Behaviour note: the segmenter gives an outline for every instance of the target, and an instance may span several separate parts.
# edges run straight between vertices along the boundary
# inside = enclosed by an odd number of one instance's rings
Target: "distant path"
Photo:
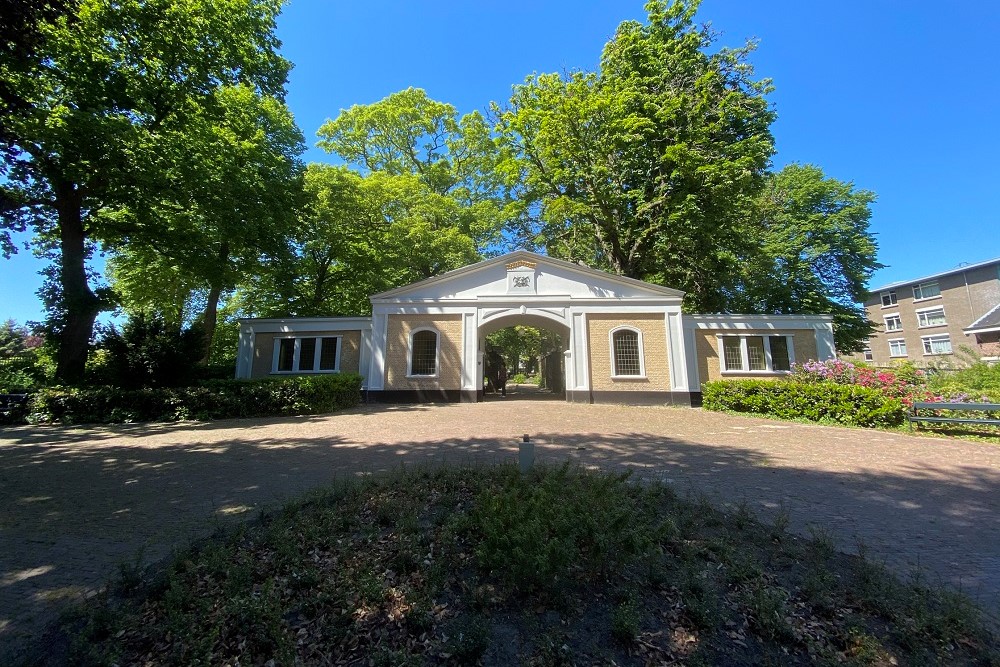
[[[272,504],[341,476],[430,462],[457,463],[515,461],[516,439],[528,432],[538,444],[539,457],[550,462],[571,459],[601,467],[630,466],[726,503],[746,500],[766,512],[782,506],[790,513],[792,529],[804,533],[811,522],[825,527],[850,551],[858,538],[896,567],[923,566],[936,578],[961,587],[996,612],[1000,604],[1000,445],[761,420],[679,408],[638,408],[568,404],[560,401],[520,400],[513,396],[480,404],[366,407],[327,417],[224,421],[204,424],[144,425],[98,428],[9,428],[0,430],[0,654],[53,618],[66,602],[98,586],[141,551],[146,562],[167,556],[172,548],[211,531],[220,521],[252,515],[258,506]]]

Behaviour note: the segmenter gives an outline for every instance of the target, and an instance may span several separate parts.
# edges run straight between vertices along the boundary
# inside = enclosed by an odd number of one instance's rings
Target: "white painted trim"
[[[643,334],[641,330],[633,326],[627,325],[620,325],[610,330],[608,334],[609,349],[609,353],[611,365],[611,379],[625,380],[634,379],[639,380],[648,379],[644,361],[644,347]],[[637,339],[639,358],[639,365],[640,371],[639,375],[619,375],[615,373],[617,365],[616,362],[614,344],[614,334],[620,331],[630,331],[637,334]]]
[[[688,366],[686,362],[685,347],[686,343],[683,325],[683,317],[679,309],[666,312],[664,322],[668,360],[668,369],[672,391],[689,391]]]
[[[954,354],[954,348],[949,333],[943,334],[933,334],[920,336],[923,356],[939,356],[943,355]],[[929,342],[933,339],[946,339],[952,349],[947,352],[927,352],[924,343]]]
[[[721,333],[716,335],[721,374],[756,374],[780,376],[789,374],[791,371],[774,370],[770,343],[770,339],[776,337],[785,337],[788,351],[789,366],[795,363],[794,346],[793,336],[789,334],[751,333]],[[749,370],[749,356],[747,339],[750,337],[762,337],[764,345],[765,370]],[[741,369],[726,369],[724,338],[740,338]]]
[[[440,357],[441,335],[440,331],[436,328],[431,326],[421,326],[411,330],[408,335],[407,356],[406,377],[414,379],[425,379],[438,378],[441,372],[440,365]],[[436,337],[435,360],[435,374],[412,374],[412,362],[413,340],[415,334],[423,331],[430,331],[434,333]]]
[[[886,333],[893,332],[902,331],[904,327],[903,326],[902,318],[899,312],[891,313],[883,314],[883,326]],[[899,321],[899,327],[890,329],[889,327],[888,320],[892,318],[897,318]]]
[[[273,346],[271,374],[280,375],[327,374],[340,373],[340,363],[343,345],[343,335],[326,335],[318,334],[313,336],[277,336],[273,338]],[[321,358],[322,342],[326,338],[333,338],[337,340],[337,346],[334,369],[321,370],[319,367]],[[311,370],[299,370],[301,355],[301,341],[307,338],[311,338],[316,340],[313,358],[313,366]],[[277,369],[280,353],[280,344],[281,340],[293,340],[293,351],[292,370],[285,371]]]
[[[239,320],[241,327],[247,327],[254,333],[278,333],[285,334],[308,333],[319,333],[327,331],[359,331],[372,330],[372,318],[282,318],[280,319],[243,319]]]
[[[888,345],[890,358],[904,358],[908,357],[908,349],[905,338],[894,338],[890,339],[885,339]],[[903,346],[906,351],[902,354],[893,354],[892,349],[892,342],[902,342]]]
[[[932,311],[937,310],[944,310],[944,305],[944,304],[927,307],[915,309],[914,312],[917,313]],[[937,298],[936,296],[931,298]]]

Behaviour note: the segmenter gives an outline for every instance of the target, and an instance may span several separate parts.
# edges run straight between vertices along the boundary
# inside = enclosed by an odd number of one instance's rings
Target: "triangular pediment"
[[[650,300],[678,301],[685,294],[681,291],[612,274],[581,265],[523,250],[519,250],[372,296],[372,302],[425,300],[448,301],[484,300],[506,298],[519,298],[524,299],[561,297],[571,299]]]

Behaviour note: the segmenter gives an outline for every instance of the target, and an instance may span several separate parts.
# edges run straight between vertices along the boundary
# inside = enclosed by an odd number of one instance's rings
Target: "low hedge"
[[[213,380],[194,386],[166,388],[122,389],[110,386],[81,388],[51,387],[39,390],[30,399],[27,417],[29,423],[59,423],[68,424],[195,420],[325,413],[357,405],[360,401],[362,378],[356,374],[332,374],[296,376],[259,380]]]
[[[710,410],[752,413],[783,419],[805,419],[813,421],[831,421],[846,425],[866,427],[892,427],[904,423],[906,411],[902,400],[888,396],[877,389],[853,385],[846,385],[829,382],[815,382],[805,383],[788,380],[739,379],[708,382],[703,385],[703,407]]]

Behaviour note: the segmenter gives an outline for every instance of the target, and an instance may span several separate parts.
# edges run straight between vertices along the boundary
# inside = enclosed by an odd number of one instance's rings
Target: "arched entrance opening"
[[[566,357],[570,344],[570,328],[558,321],[534,314],[517,314],[495,318],[480,325],[478,333],[478,379],[482,400],[566,400]],[[505,397],[500,392],[499,371],[502,363],[506,368],[508,379]]]

